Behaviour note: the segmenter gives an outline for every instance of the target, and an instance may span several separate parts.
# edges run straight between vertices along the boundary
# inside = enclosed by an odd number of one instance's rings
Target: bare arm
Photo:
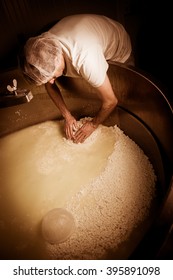
[[[75,143],[82,142],[98,127],[99,123],[100,124],[109,116],[112,111],[116,106],[118,102],[113,90],[109,79],[107,75],[106,76],[104,82],[101,86],[97,88],[99,97],[101,99],[102,103],[101,107],[98,113],[93,119],[91,122],[86,122],[86,124],[84,124],[80,130],[79,129],[75,135]]]
[[[65,120],[65,132],[68,139],[72,139],[73,137],[73,129],[77,127],[76,119],[72,116],[65,103],[62,96],[60,91],[58,87],[54,84],[50,84],[49,81],[45,86],[48,93],[51,98],[60,111]]]
[[[93,118],[92,122],[96,127],[100,124],[109,116],[112,111],[116,106],[118,102],[113,90],[109,79],[107,75],[106,75],[104,83],[99,87],[97,88],[98,92],[98,95],[102,102],[101,108],[100,109],[97,115]]]

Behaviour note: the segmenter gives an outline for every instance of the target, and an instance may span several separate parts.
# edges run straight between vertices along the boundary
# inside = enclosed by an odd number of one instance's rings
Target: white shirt
[[[108,67],[107,61],[113,61],[123,63],[128,59],[131,53],[131,44],[129,36],[123,26],[119,23],[102,15],[88,14],[81,14],[64,17],[48,31],[56,35],[62,46],[66,65],[66,76],[77,77],[82,76],[86,80],[94,87],[98,87],[102,85],[104,81]]]

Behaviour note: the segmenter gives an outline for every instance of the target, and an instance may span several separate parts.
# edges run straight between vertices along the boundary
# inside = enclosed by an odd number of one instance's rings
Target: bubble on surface
[[[61,208],[55,208],[50,211],[43,217],[42,222],[42,234],[44,239],[48,242],[52,244],[57,244],[65,242],[71,235],[73,233],[75,226],[75,222],[72,214],[65,209]]]

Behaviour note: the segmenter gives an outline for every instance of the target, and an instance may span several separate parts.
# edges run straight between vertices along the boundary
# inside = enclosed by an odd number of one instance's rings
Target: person
[[[128,62],[132,52],[132,47],[130,37],[123,25],[118,22],[103,15],[89,14],[79,14],[65,17],[56,23],[52,28],[38,36],[32,37],[28,39],[24,47],[24,55],[25,59],[23,71],[27,77],[38,85],[44,84],[48,93],[60,111],[65,120],[65,131],[67,139],[70,139],[76,143],[80,143],[84,142],[86,138],[90,136],[93,132],[110,114],[117,105],[118,101],[110,82],[107,72],[109,66],[108,62],[111,61],[122,63]],[[96,88],[101,104],[99,111],[92,119],[88,119],[78,130],[76,119],[68,109],[61,93],[59,89],[56,85],[55,80],[62,75],[73,77],[82,77],[92,86]]]

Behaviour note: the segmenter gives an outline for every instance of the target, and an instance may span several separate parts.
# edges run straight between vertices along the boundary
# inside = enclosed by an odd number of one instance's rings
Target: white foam
[[[156,177],[152,166],[149,160],[140,148],[116,126],[114,127],[115,141],[114,150],[108,159],[106,167],[102,173],[88,185],[83,186],[79,192],[74,197],[68,201],[66,207],[74,216],[77,222],[77,227],[76,231],[69,241],[59,246],[49,247],[52,258],[65,259],[104,259],[108,252],[116,249],[119,244],[126,240],[132,231],[148,214],[155,191],[155,185]]]

